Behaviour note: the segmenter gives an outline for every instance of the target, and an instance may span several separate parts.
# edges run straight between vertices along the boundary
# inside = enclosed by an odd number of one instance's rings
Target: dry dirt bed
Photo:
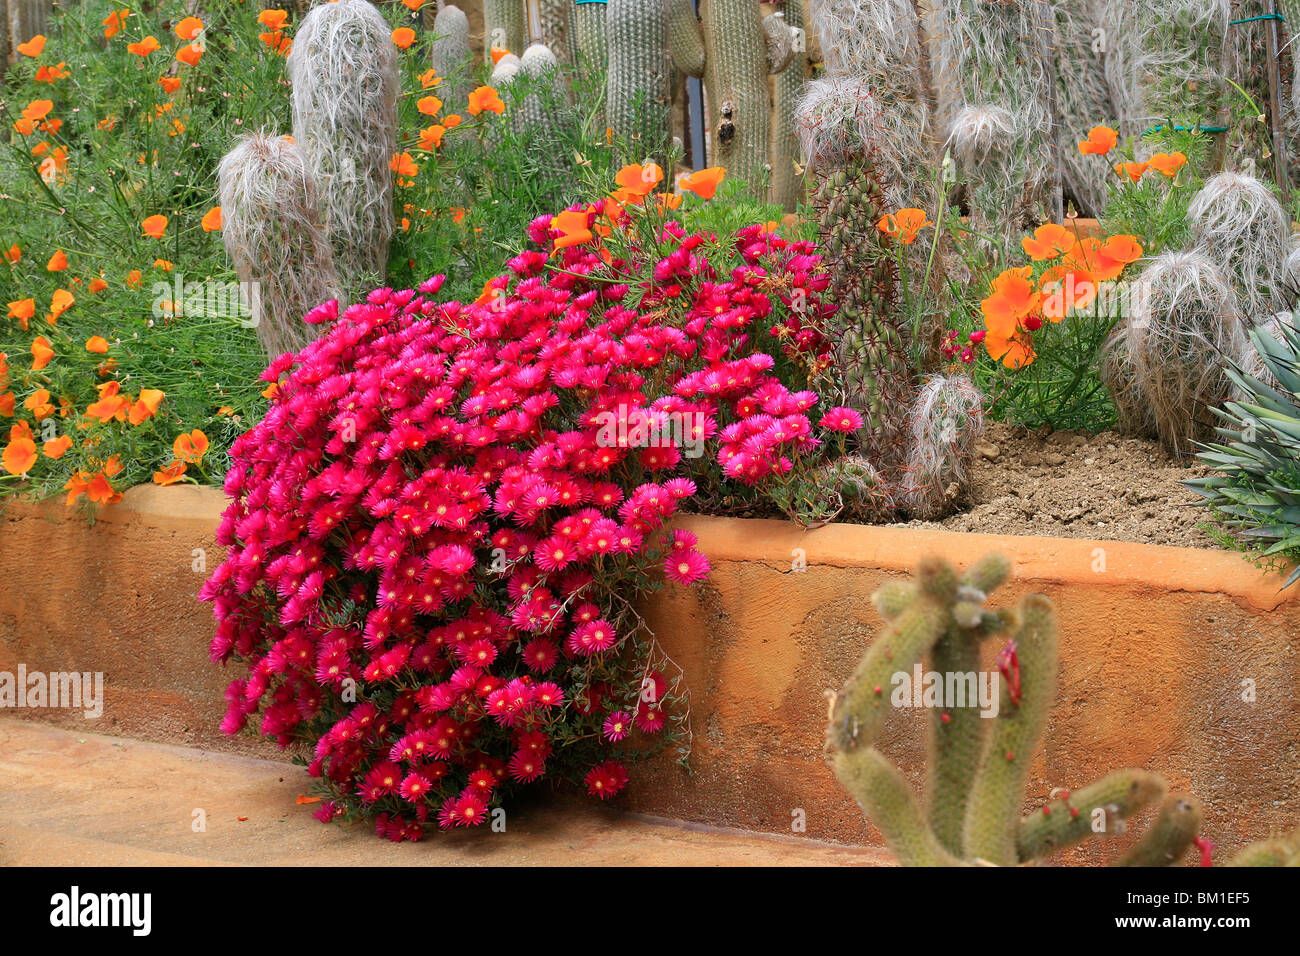
[[[1194,547],[1217,547],[1197,525],[1207,520],[1207,511],[1197,504],[1197,496],[1181,485],[1182,480],[1207,474],[1205,469],[1173,460],[1156,442],[1123,436],[1109,431],[1090,436],[1084,433],[1036,431],[994,423],[989,429],[973,467],[970,491],[959,512],[939,522],[910,522],[915,527],[939,527],[955,531],[1084,538]]]

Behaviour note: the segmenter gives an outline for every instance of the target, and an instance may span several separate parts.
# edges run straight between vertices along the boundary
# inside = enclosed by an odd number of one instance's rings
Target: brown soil
[[[1049,433],[996,423],[990,425],[972,469],[970,490],[957,513],[939,522],[910,522],[910,526],[943,528],[956,531],[1098,539],[1193,547],[1217,547],[1214,541],[1196,526],[1206,521],[1209,514],[1180,482],[1206,474],[1206,469],[1173,459],[1157,443],[1108,431],[1092,435],[1065,431]]]

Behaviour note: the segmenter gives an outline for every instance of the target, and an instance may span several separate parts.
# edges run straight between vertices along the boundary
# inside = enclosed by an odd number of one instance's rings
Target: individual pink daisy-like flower
[[[551,669],[557,662],[559,658],[559,651],[555,644],[549,640],[543,638],[539,638],[528,642],[522,649],[522,655],[524,662],[529,669],[537,673],[544,673]]]
[[[545,772],[544,760],[537,755],[521,750],[513,755],[509,761],[508,768],[511,777],[519,782],[530,783],[541,777]]]
[[[712,569],[706,556],[697,551],[673,550],[665,557],[664,570],[668,578],[681,585],[688,585],[706,577]]]
[[[403,779],[400,788],[401,797],[412,803],[420,803],[432,788],[431,782],[420,773],[412,772]]]
[[[457,800],[455,806],[457,817],[457,826],[475,826],[480,825],[487,819],[488,811],[486,801],[471,789],[463,793]]]
[[[602,619],[598,619],[589,623],[583,624],[573,630],[566,643],[566,648],[572,653],[587,656],[606,650],[613,646],[616,640],[615,630],[610,623]]]
[[[663,710],[655,705],[644,705],[638,708],[634,718],[635,725],[643,732],[649,734],[658,733],[665,726],[666,718]]]
[[[628,781],[626,771],[622,764],[613,760],[608,760],[598,765],[588,772],[584,779],[589,795],[598,796],[602,799],[610,799],[623,789]]]
[[[846,407],[838,406],[828,410],[820,420],[819,425],[823,428],[836,432],[848,434],[854,432],[862,427],[863,421],[861,413]]]
[[[557,683],[547,681],[536,685],[533,692],[533,702],[539,707],[550,707],[562,704],[565,698],[562,690]]]
[[[631,717],[624,711],[620,710],[612,713],[605,720],[602,729],[602,734],[605,739],[615,743],[627,738],[631,728]]]

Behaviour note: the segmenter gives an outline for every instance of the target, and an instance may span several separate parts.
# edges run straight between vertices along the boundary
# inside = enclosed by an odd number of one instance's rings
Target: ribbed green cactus
[[[799,147],[797,106],[800,93],[808,77],[809,63],[802,0],[786,0],[782,8],[783,21],[790,31],[793,54],[789,63],[776,76],[774,83],[772,126],[770,132],[769,156],[771,168],[771,184],[770,201],[793,212],[804,195],[804,179],[796,163],[800,153]]]
[[[491,51],[494,47],[508,50],[518,56],[523,52],[525,41],[525,20],[523,0],[483,0],[484,24],[484,57],[490,62]]]
[[[770,108],[766,46],[759,7],[750,0],[704,0],[701,5],[705,59],[705,81],[708,99],[708,123],[713,139],[709,165],[726,167],[730,177],[744,181],[755,195],[764,195],[769,174],[768,159]]]
[[[670,66],[667,50],[667,8],[663,0],[610,0],[606,5],[606,32],[608,55],[606,106],[607,123],[620,143],[631,151],[624,159],[638,162],[647,157],[658,157],[662,163],[669,141]]]
[[[928,559],[919,564],[914,585],[886,584],[872,598],[887,623],[832,704],[826,747],[839,782],[856,798],[903,865],[1015,865],[1047,855],[1100,832],[1118,832],[1119,822],[1165,794],[1166,785],[1158,775],[1138,770],[1119,771],[1082,790],[1061,797],[1022,819],[1026,775],[1055,697],[1058,637],[1053,604],[1043,595],[1028,595],[1015,610],[987,608],[988,595],[1009,576],[1010,564],[994,554],[981,560],[962,577],[946,560]],[[888,719],[894,674],[908,674],[928,656],[928,669],[944,676],[977,674],[980,646],[987,638],[1011,634],[999,657],[1000,693],[996,717],[984,718],[975,706],[958,707],[951,700],[931,709],[929,799],[924,810],[904,777],[873,745]],[[1195,836],[1201,810],[1193,798],[1175,794],[1164,801],[1157,821],[1119,861],[1123,865],[1170,865],[1182,859]],[[1280,859],[1292,844],[1255,854]]]
[[[705,69],[705,53],[702,29],[691,0],[668,0],[668,39],[670,54],[676,67],[688,76],[703,78]]]
[[[436,73],[444,79],[445,90],[440,94],[448,103],[464,104],[471,86],[472,57],[469,39],[469,25],[467,16],[458,6],[448,4],[437,12],[432,21],[432,29],[435,35],[432,50],[432,65]]]
[[[884,248],[876,225],[889,209],[869,155],[865,151],[835,168],[820,167],[811,203],[817,211],[821,243],[826,255],[833,298],[838,304],[833,331],[846,404],[861,412],[865,421],[857,436],[860,449],[883,471],[889,481],[898,481],[905,413],[913,390],[913,377],[903,329],[899,326],[896,302],[897,264]]]

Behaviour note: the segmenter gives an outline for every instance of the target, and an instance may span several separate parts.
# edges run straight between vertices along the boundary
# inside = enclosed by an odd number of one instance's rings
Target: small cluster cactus
[[[1028,771],[1056,694],[1058,632],[1054,606],[1044,595],[1029,594],[1014,608],[990,609],[987,598],[1011,573],[1006,558],[990,554],[962,575],[942,558],[921,561],[913,583],[887,583],[872,596],[874,606],[888,623],[832,702],[825,746],[836,776],[883,835],[903,866],[1016,865],[1040,860],[1091,837],[1121,832],[1125,821],[1147,805],[1160,802],[1158,817],[1140,839],[1114,862],[1121,866],[1161,866],[1179,863],[1197,839],[1202,807],[1192,795],[1171,792],[1161,775],[1138,769],[1117,770],[1090,785],[1055,797],[1038,810],[1022,817]],[[985,718],[975,706],[931,708],[926,802],[922,804],[900,771],[874,746],[889,717],[891,678],[897,672],[909,673],[928,656],[929,669],[943,674],[978,672],[981,644],[1000,635],[1010,635],[999,656],[999,706],[995,717]],[[1243,848],[1227,865],[1294,865],[1300,862],[1299,831]]]

